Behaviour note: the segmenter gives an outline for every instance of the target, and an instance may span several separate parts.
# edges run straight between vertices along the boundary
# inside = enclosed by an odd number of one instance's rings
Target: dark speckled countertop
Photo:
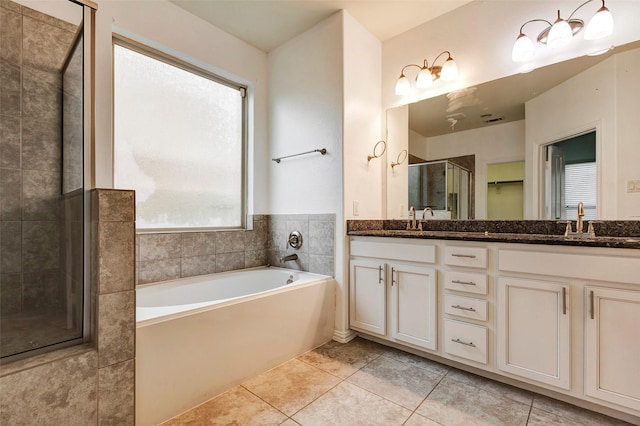
[[[640,249],[640,221],[593,221],[596,237],[586,236],[564,236],[567,221],[539,220],[513,220],[509,221],[467,220],[430,220],[422,221],[422,231],[406,231],[407,220],[347,220],[347,235],[352,236],[396,237],[401,238],[477,241],[534,244],[601,247]],[[572,230],[576,228],[575,221],[572,221]],[[585,220],[585,231],[589,223]]]

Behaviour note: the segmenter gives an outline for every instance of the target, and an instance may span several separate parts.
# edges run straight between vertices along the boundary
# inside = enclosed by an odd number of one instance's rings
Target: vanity
[[[349,297],[350,328],[365,337],[491,378],[541,393],[636,423],[640,421],[640,221],[607,221],[596,224],[596,236],[564,236],[566,222],[538,220],[518,221],[462,221],[428,220],[423,222],[421,231],[406,231],[407,220],[349,220],[346,225],[350,252]]]

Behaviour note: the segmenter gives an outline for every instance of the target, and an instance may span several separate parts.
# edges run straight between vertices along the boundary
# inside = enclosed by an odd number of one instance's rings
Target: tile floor
[[[425,426],[446,425],[582,425],[586,426],[627,425],[627,423],[526,391],[496,382],[363,339],[358,338],[346,344],[331,342],[276,367],[163,424],[163,426],[186,425],[282,425],[286,426],[307,425],[385,425]]]

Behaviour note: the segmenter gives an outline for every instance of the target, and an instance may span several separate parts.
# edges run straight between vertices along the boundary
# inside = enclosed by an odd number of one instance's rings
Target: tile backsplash
[[[157,233],[139,234],[136,239],[137,284],[144,284],[212,273],[262,266],[268,264],[334,276],[335,214],[302,215],[257,215],[249,218],[249,229],[225,231]],[[303,245],[296,251],[287,244],[289,232],[298,230],[303,236]],[[280,263],[282,257],[294,253],[298,254],[298,260]]]

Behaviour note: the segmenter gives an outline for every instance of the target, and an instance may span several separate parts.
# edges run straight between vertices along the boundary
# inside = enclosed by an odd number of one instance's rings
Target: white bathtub
[[[136,292],[137,306],[136,361],[136,425],[155,425],[183,412],[225,391],[247,379],[330,340],[333,333],[335,305],[334,301],[335,283],[333,278],[322,275],[277,268],[258,268],[189,278],[138,287]]]

